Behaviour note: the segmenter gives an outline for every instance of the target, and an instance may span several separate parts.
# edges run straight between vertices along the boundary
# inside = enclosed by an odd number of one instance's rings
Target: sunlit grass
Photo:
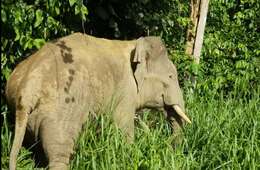
[[[70,164],[71,169],[98,169],[96,170],[105,169],[147,169],[151,170],[164,169],[250,169],[255,170],[260,168],[260,125],[259,98],[257,95],[248,101],[230,98],[224,99],[221,98],[215,99],[209,96],[200,97],[195,95],[186,95],[186,99],[187,111],[192,119],[192,124],[185,127],[183,143],[174,149],[174,140],[170,126],[164,119],[162,113],[145,111],[141,118],[149,127],[149,131],[143,129],[138,120],[136,121],[135,136],[135,142],[132,144],[128,144],[122,134],[115,127],[108,116],[99,117],[94,119],[85,125],[75,147],[75,151]],[[11,137],[14,133],[10,132],[5,114],[8,112],[2,108],[2,114],[4,121],[2,126],[1,137],[2,141],[1,145],[2,149],[1,155],[2,169],[8,169],[9,154],[11,147]],[[31,156],[31,152],[22,148],[18,158],[18,167],[21,169],[33,169],[34,163]]]

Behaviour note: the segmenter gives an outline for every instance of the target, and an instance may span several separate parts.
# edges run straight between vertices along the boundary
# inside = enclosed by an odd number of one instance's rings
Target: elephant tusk
[[[191,123],[191,121],[188,117],[187,115],[186,117],[186,115],[178,105],[175,105],[173,106],[177,114],[181,117],[186,121],[189,123]]]

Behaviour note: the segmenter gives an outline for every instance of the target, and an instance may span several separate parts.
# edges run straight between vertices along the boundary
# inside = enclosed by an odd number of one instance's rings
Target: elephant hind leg
[[[40,130],[40,135],[42,142],[44,151],[48,159],[49,165],[49,169],[52,170],[64,170],[68,169],[69,165],[70,157],[73,153],[74,141],[77,137],[79,132],[79,128],[75,126],[79,125],[76,122],[64,121],[51,120],[45,119],[42,123]]]

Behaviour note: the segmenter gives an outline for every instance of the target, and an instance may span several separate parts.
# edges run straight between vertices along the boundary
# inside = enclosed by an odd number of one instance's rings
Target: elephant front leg
[[[134,139],[134,119],[135,113],[133,108],[127,109],[127,107],[119,106],[115,111],[113,115],[114,122],[115,122],[118,128],[120,128],[123,133],[126,137],[128,143],[133,143]]]
[[[176,116],[177,117],[171,117],[170,120],[171,125],[173,129],[173,135],[175,140],[174,142],[175,146],[176,146],[182,143],[183,139],[183,132],[182,125],[183,127],[183,122],[180,117]]]
[[[173,132],[174,141],[175,147],[180,144],[182,143],[183,139],[183,125],[184,123],[182,119],[175,111],[175,110],[170,107],[166,107],[165,110],[164,114],[171,125]]]

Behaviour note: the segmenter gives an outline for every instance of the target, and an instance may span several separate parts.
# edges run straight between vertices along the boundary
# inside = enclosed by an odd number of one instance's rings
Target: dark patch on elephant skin
[[[70,97],[66,97],[65,100],[66,103],[70,103],[70,102],[74,103],[75,102],[75,98],[74,97],[68,98]]]
[[[71,84],[73,80],[73,76],[69,76],[69,80]]]
[[[70,52],[73,50],[69,47],[67,46],[66,45],[65,41],[61,41],[56,45],[58,46],[63,50]]]
[[[22,110],[23,108],[22,103],[21,105],[22,96],[19,96],[17,103],[17,110]]]
[[[75,70],[71,69],[68,70],[68,71],[70,75],[68,78],[68,81],[66,81],[66,87],[64,89],[65,93],[67,93],[68,94],[70,90],[70,88],[72,84],[74,78],[73,77],[74,73],[75,75]]]
[[[73,57],[72,54],[68,53],[64,53],[64,56],[62,53],[64,63],[72,63],[73,62],[73,58],[72,60]]]
[[[66,86],[68,86],[64,88],[64,91],[68,93],[69,93],[70,88],[73,81],[73,76],[69,76],[68,79],[70,80],[66,82]]]
[[[70,69],[68,70],[69,74],[74,75],[75,74],[75,70],[74,69]]]
[[[69,91],[69,90],[66,86],[64,89],[65,93],[67,93],[68,95]]]
[[[69,47],[65,45],[67,44],[63,41],[59,41],[61,42],[57,43],[57,47],[58,45],[61,49],[61,55],[63,59],[63,62],[67,64],[70,63],[74,62],[73,61],[73,55],[71,53],[72,49]]]
[[[68,97],[66,97],[65,100],[66,103],[69,103],[70,102],[70,98]]]

